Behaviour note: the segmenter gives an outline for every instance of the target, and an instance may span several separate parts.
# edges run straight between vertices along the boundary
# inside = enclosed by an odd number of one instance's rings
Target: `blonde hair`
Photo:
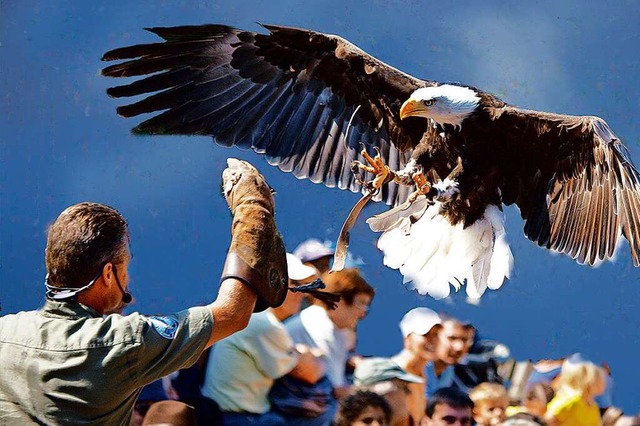
[[[605,383],[604,370],[592,362],[574,362],[565,359],[562,365],[560,374],[558,378],[558,388],[565,387],[579,393],[584,397],[590,398],[596,396],[604,389]]]
[[[469,396],[476,406],[477,405],[486,401],[493,401],[501,399],[505,399],[508,400],[508,397],[506,389],[502,384],[485,382],[480,384],[475,387],[469,392]]]

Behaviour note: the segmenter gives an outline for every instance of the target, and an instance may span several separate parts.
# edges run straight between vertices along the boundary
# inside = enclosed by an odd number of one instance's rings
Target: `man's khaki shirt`
[[[176,370],[192,365],[198,358],[210,337],[213,325],[213,318],[209,307],[197,307],[166,316],[146,316],[136,313],[125,316],[114,314],[102,317],[95,310],[80,304],[47,301],[40,310],[8,315],[0,318],[0,424],[63,424],[128,425],[134,404],[141,387]]]

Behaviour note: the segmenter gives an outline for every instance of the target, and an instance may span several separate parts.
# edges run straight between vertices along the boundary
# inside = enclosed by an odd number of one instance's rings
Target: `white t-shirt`
[[[328,316],[325,309],[317,305],[312,305],[287,321],[285,325],[291,337],[295,343],[302,343],[312,347],[319,348],[323,354],[322,359],[325,363],[326,373],[333,387],[346,386],[345,370],[349,352],[353,345],[353,331],[349,329],[338,329]]]
[[[282,324],[269,309],[252,315],[248,325],[245,329],[216,343],[208,360],[205,379],[202,389],[203,395],[216,401],[222,411],[237,412],[246,412],[262,414],[270,410],[270,404],[267,398],[268,393],[273,384],[274,380],[288,374],[298,362],[298,353],[295,351],[293,341]]]

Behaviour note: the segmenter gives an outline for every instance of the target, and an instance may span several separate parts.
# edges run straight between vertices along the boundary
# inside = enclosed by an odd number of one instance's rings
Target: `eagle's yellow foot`
[[[354,174],[357,182],[370,191],[377,191],[386,183],[395,179],[396,175],[387,165],[385,165],[378,148],[374,146],[374,149],[377,153],[375,157],[371,157],[363,147],[361,153],[368,165],[356,160],[352,161],[351,166],[352,171]],[[368,182],[363,180],[358,173],[358,169],[371,173],[375,175],[374,179]]]
[[[432,195],[432,186],[427,180],[423,171],[421,171],[413,175],[412,178],[416,186],[417,190],[411,194],[408,198],[409,202],[412,203],[421,195]]]

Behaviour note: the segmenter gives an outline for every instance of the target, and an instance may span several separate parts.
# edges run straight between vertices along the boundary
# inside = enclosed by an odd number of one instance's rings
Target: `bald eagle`
[[[211,135],[219,145],[251,148],[284,171],[332,187],[354,191],[370,190],[373,199],[392,206],[391,210],[367,220],[372,230],[382,233],[378,241],[386,265],[400,270],[409,287],[441,299],[465,283],[468,295],[478,299],[487,287],[497,289],[509,275],[514,260],[506,240],[502,205],[517,204],[525,222],[524,235],[539,245],[568,255],[582,264],[593,265],[612,257],[622,235],[628,242],[635,267],[640,265],[640,176],[622,143],[603,120],[597,117],[564,115],[520,109],[474,87],[418,79],[380,61],[343,38],[304,29],[266,25],[267,34],[244,31],[220,24],[147,29],[164,40],[158,43],[137,45],[111,50],[102,60],[120,62],[104,68],[101,74],[111,77],[145,76],[135,81],[108,89],[108,95],[118,98],[152,94],[117,110],[122,117],[159,112],[133,129],[139,134]]]

